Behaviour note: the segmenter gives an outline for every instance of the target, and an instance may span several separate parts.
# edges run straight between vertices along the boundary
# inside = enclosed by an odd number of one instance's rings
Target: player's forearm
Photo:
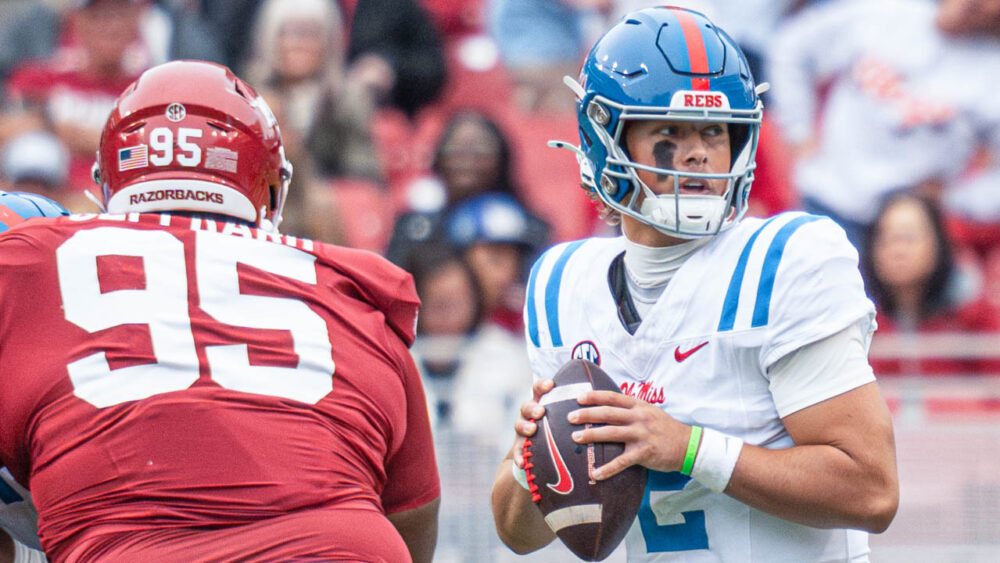
[[[438,514],[440,499],[438,498],[420,507],[395,513],[387,514],[387,517],[400,534],[410,553],[411,558],[414,563],[430,563],[433,559],[433,554],[436,546],[438,526]]]
[[[0,528],[0,563],[12,563],[14,560],[14,555],[15,547],[14,542],[10,535],[4,530]]]
[[[14,539],[6,530],[0,529],[0,563],[46,563],[47,559],[44,553],[38,550],[30,548]]]
[[[498,536],[508,547],[517,553],[524,554],[537,550],[552,542],[555,536],[532,501],[530,493],[517,482],[512,473],[513,459],[509,456],[500,464],[491,494],[491,503]]]
[[[852,457],[842,450],[830,445],[798,446],[782,450],[772,450],[745,445],[725,493],[760,510],[790,521],[819,528],[853,528],[879,533],[886,529],[894,516],[898,503],[898,486],[893,465],[891,470],[883,469],[882,464]]]

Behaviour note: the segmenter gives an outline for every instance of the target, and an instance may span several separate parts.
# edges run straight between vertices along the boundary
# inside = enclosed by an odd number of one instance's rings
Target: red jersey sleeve
[[[440,496],[440,486],[425,395],[416,365],[407,350],[401,344],[396,351],[399,358],[400,371],[406,394],[406,429],[398,449],[390,454],[386,460],[386,484],[382,493],[383,509],[387,514],[420,507]]]
[[[358,292],[360,297],[377,308],[385,315],[386,323],[408,347],[413,343],[415,336],[416,319],[419,306],[419,301],[412,276],[407,272],[377,254],[367,251],[324,245],[324,251],[331,261],[333,268],[356,284],[351,288],[338,288],[342,291]]]

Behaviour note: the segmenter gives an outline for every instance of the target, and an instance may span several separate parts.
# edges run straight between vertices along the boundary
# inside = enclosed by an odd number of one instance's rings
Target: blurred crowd
[[[613,234],[579,186],[579,169],[569,152],[546,149],[547,139],[577,140],[573,93],[561,83],[563,75],[575,76],[590,44],[625,12],[651,3],[635,0],[10,0],[0,3],[0,189],[40,192],[77,212],[93,212],[91,166],[104,121],[118,94],[145,68],[171,59],[205,59],[228,65],[260,91],[276,114],[295,173],[282,229],[289,234],[380,252],[413,274],[423,303],[415,349],[436,427],[482,432],[483,444],[507,445],[509,424],[530,383],[521,320],[526,272],[542,249],[553,243],[598,234]],[[1000,334],[1000,105],[993,94],[1000,67],[1000,0],[676,0],[672,3],[700,10],[733,34],[749,56],[757,82],[769,81],[750,214],[767,215],[796,208],[831,216],[843,226],[858,249],[869,292],[877,306],[879,327],[872,360],[878,374],[1000,374],[1000,354],[967,354],[945,345],[933,355],[910,354],[920,341],[883,335]]]
[[[581,190],[573,156],[546,149],[547,139],[576,140],[573,94],[560,78],[575,74],[588,46],[618,17],[649,2],[622,0],[15,0],[0,3],[0,187],[44,194],[79,212],[93,212],[91,166],[102,124],[117,95],[144,69],[169,59],[196,58],[225,63],[260,90],[277,115],[295,174],[282,227],[288,233],[379,252],[416,275],[425,304],[418,350],[429,377],[457,377],[474,337],[494,341],[498,349],[521,339],[520,309],[526,268],[547,244],[598,234],[613,234]],[[757,216],[798,208],[831,216],[843,226],[859,250],[869,290],[879,309],[880,333],[997,332],[1000,289],[1000,106],[993,98],[993,79],[1000,74],[1000,0],[675,0],[716,20],[745,48],[759,82],[770,82],[751,206]],[[882,374],[993,372],[991,358],[965,358],[956,353],[922,362],[876,361]],[[503,355],[523,367],[522,351]],[[463,416],[442,405],[440,416]]]

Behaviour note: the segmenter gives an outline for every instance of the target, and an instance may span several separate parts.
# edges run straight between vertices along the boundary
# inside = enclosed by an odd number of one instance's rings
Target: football
[[[575,358],[563,366],[554,377],[555,387],[540,399],[547,412],[537,422],[538,430],[534,437],[525,441],[523,455],[530,493],[548,524],[564,544],[580,558],[589,561],[602,561],[619,545],[633,522],[641,505],[648,471],[642,466],[633,466],[606,480],[596,481],[591,478],[592,471],[624,452],[624,443],[578,444],[572,440],[571,433],[591,425],[575,425],[568,422],[566,414],[581,407],[575,398],[590,389],[621,392],[610,377],[594,363]]]

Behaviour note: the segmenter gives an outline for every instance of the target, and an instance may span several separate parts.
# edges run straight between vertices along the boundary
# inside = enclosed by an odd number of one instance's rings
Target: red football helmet
[[[103,130],[94,171],[95,179],[101,187],[106,210],[110,213],[174,211],[184,210],[223,214],[277,230],[292,170],[285,157],[280,132],[274,116],[265,102],[253,89],[224,66],[202,61],[173,61],[149,69],[127,88],[118,99]]]

